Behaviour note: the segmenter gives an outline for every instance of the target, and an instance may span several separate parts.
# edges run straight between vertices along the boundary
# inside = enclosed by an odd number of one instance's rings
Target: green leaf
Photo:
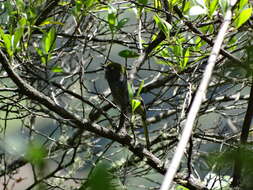
[[[236,24],[236,28],[238,28],[243,24],[251,17],[252,11],[252,7],[245,9],[240,13],[238,18],[237,18],[235,22]]]
[[[182,44],[178,41],[177,40],[177,45],[175,46],[173,46],[173,50],[175,51],[173,51],[176,56],[178,57],[182,57],[183,55],[183,49]]]
[[[45,54],[47,54],[53,50],[55,46],[56,40],[56,31],[54,27],[53,27],[48,31],[50,32],[44,33],[42,41],[42,46]]]
[[[122,19],[118,22],[117,29],[118,30],[122,28],[129,20],[129,18],[124,18]]]
[[[97,164],[96,165],[90,176],[89,176],[87,181],[82,185],[81,186],[78,190],[101,190],[99,189],[108,190],[117,190],[122,189],[119,183],[118,184],[118,179],[109,169],[109,165],[105,163],[101,163],[101,162]]]
[[[212,0],[210,4],[209,11],[209,16],[212,16],[216,9],[218,4],[218,0]]]
[[[44,157],[46,156],[46,152],[44,148],[40,145],[37,143],[32,143],[29,147],[26,153],[25,157],[29,162],[38,166],[41,167],[43,166],[45,162],[44,161]]]
[[[17,8],[21,11],[25,10],[25,2],[24,4],[23,0],[16,0],[16,4]]]
[[[13,36],[12,37],[12,41],[11,39],[12,43],[12,47],[14,53],[15,51],[19,45],[19,43],[23,35],[24,29],[25,28],[17,28]]]
[[[56,66],[52,68],[51,71],[55,73],[59,73],[63,72],[63,70],[60,66]]]
[[[138,0],[138,3],[143,5],[147,5],[148,1],[149,0]]]
[[[34,42],[33,45],[33,46],[40,57],[42,63],[44,64],[47,62],[47,58],[46,60],[47,56],[48,55],[45,55],[43,51],[39,46],[38,48],[38,44]]]
[[[44,65],[47,61],[46,58],[46,56],[40,48],[36,47],[35,48],[35,49],[38,54],[39,56],[40,54],[41,61]]]
[[[115,28],[117,21],[116,13],[118,12],[116,10],[113,6],[109,5],[108,6],[108,19],[107,17],[108,21],[110,30],[113,32]]]
[[[240,0],[239,5],[239,10],[241,10],[245,7],[244,6],[248,4],[248,0]]]
[[[5,34],[3,30],[0,28],[0,36],[4,42],[4,45],[6,49],[8,54],[10,55],[8,56],[13,56],[13,52],[11,46],[11,37],[13,37],[9,34]]]
[[[19,43],[24,33],[25,26],[27,22],[26,17],[25,19],[24,17],[20,19],[18,23],[18,27],[17,27],[13,36],[12,37],[12,48],[14,52],[15,52],[19,45]]]
[[[133,98],[134,94],[134,90],[131,84],[129,82],[127,83],[128,87],[128,92],[130,100]]]
[[[11,37],[11,47],[14,54],[16,50],[21,48],[19,47],[20,41],[24,33],[25,26],[27,22],[26,18],[22,17],[18,22],[18,24],[17,28],[16,28],[14,33]]]
[[[136,97],[139,97],[142,89],[144,85],[144,81],[143,79],[139,87],[137,92]]]
[[[189,189],[183,186],[179,185],[177,185],[175,190],[189,190]]]
[[[154,8],[159,9],[161,9],[162,6],[160,0],[154,0]]]
[[[133,51],[129,50],[123,50],[119,52],[119,56],[126,58],[134,58],[139,56],[139,54]]]
[[[132,99],[131,101],[132,109],[132,113],[134,113],[137,108],[141,105],[141,101],[137,99]]]
[[[87,0],[83,1],[84,4],[86,8],[90,8],[97,0]]]
[[[24,17],[22,17],[18,22],[19,26],[24,28],[27,23],[27,19]]]
[[[161,18],[157,15],[156,16],[155,14],[154,19],[159,29],[161,29],[167,37],[169,37],[170,31],[172,27],[168,22]]]
[[[51,21],[48,20],[44,21],[38,26],[43,26],[52,24],[63,25],[64,25],[64,23],[55,21]]]
[[[190,8],[191,8],[191,4],[190,1],[186,1],[184,6],[183,13],[187,14],[185,13],[189,12]]]
[[[65,6],[71,4],[70,2],[59,2],[58,5],[63,6]]]
[[[186,69],[185,68],[187,65],[189,59],[190,53],[189,48],[187,48],[184,54],[183,62],[182,69]]]

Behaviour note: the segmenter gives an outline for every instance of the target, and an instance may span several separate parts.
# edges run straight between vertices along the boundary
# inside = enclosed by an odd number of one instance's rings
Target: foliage
[[[117,177],[113,175],[113,174],[109,172],[109,168],[108,164],[104,163],[98,163],[95,167],[93,171],[89,177],[85,185],[82,185],[79,190],[95,190],[99,189],[112,190],[118,190],[122,189],[119,185],[115,183]]]

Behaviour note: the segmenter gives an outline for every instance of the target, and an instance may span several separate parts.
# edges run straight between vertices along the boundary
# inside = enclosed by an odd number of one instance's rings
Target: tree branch
[[[186,120],[185,124],[180,141],[179,142],[176,151],[172,160],[170,166],[167,171],[162,185],[160,189],[163,190],[169,190],[173,179],[178,169],[181,160],[183,156],[184,151],[186,147],[192,132],[194,123],[202,102],[203,101],[206,94],[206,91],[208,86],[211,79],[212,73],[218,56],[224,39],[231,21],[232,15],[231,7],[233,6],[232,1],[230,6],[229,6],[227,11],[225,15],[223,23],[220,29],[209,57],[207,66],[206,67],[200,84],[193,102]]]

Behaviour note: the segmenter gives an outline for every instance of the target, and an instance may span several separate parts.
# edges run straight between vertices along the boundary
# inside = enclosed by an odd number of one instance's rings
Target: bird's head
[[[121,65],[121,64],[113,62],[109,62],[104,65],[105,71],[105,78],[107,79],[112,77],[113,74],[116,77],[121,77],[119,76],[123,74],[124,75],[126,71],[125,70],[124,66]]]

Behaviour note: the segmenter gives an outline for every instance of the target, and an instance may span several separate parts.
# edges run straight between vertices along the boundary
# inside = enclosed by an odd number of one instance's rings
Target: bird
[[[119,124],[119,129],[123,127],[124,127],[125,116],[129,116],[131,113],[133,117],[133,115],[138,114],[141,116],[144,129],[144,134],[146,141],[146,145],[148,150],[150,149],[150,145],[149,134],[146,121],[146,111],[144,103],[141,97],[142,96],[136,96],[134,97],[131,92],[130,94],[131,85],[128,84],[127,76],[127,72],[125,67],[118,63],[113,62],[109,62],[104,65],[105,69],[105,78],[107,81],[109,85],[113,99],[113,102],[120,107],[121,111],[120,121]],[[137,102],[139,102],[137,106],[132,105]]]
[[[120,107],[121,111],[126,114],[128,111],[129,113],[130,105],[130,101],[128,89],[127,74],[125,67],[118,63],[112,62],[107,62],[109,63],[105,64],[105,77],[109,85],[113,99],[113,102]]]

